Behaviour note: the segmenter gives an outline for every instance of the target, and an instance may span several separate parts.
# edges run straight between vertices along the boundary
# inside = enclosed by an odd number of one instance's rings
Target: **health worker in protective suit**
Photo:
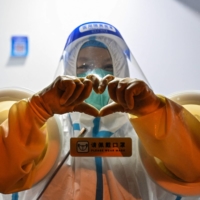
[[[154,94],[141,70],[119,32],[116,28],[107,23],[97,22],[91,22],[80,25],[70,35],[67,41],[56,73],[57,77],[54,82],[44,89],[31,97],[15,103],[9,110],[9,116],[6,122],[2,123],[1,133],[2,137],[1,144],[5,149],[16,148],[23,153],[22,158],[13,160],[14,165],[10,166],[7,160],[7,153],[1,151],[5,164],[4,171],[9,167],[12,171],[12,176],[6,177],[1,169],[0,175],[6,182],[0,185],[1,192],[9,193],[26,190],[18,193],[18,199],[37,199],[40,194],[40,199],[50,200],[55,199],[63,200],[68,199],[125,200],[132,199],[155,200],[198,199],[200,175],[200,145],[200,123],[194,116],[180,105],[163,96]],[[59,163],[70,149],[70,138],[78,138],[82,128],[86,128],[85,138],[107,138],[131,138],[131,155],[127,157],[123,156],[108,157],[104,156],[69,156],[47,188],[43,191],[49,180],[49,175],[37,184],[34,178],[38,159],[44,159],[46,141],[45,122],[55,114],[60,114],[63,128],[63,141]],[[2,134],[11,135],[9,142]],[[129,78],[129,70],[134,74],[134,78]],[[20,142],[11,142],[17,139],[22,135]],[[26,120],[25,127],[22,123]],[[8,154],[12,157],[12,151]]]

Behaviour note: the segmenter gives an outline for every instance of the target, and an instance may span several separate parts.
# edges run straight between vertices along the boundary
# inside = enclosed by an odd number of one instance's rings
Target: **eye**
[[[104,66],[103,69],[107,71],[113,71],[113,65],[112,64],[108,64]]]
[[[77,74],[83,73],[88,71],[88,70],[92,69],[92,66],[88,64],[84,63],[81,65],[77,66]]]
[[[83,65],[77,67],[77,68],[82,70],[86,70],[90,69],[90,66],[84,63],[85,64],[81,64]]]

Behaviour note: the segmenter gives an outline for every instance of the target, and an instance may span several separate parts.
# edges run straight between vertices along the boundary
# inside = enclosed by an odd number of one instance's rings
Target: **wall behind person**
[[[150,83],[155,92],[166,95],[183,90],[196,90],[200,89],[200,59],[199,55],[200,49],[200,2],[195,0],[171,0],[167,1],[149,0],[87,0],[84,1],[80,0],[36,0],[32,1],[22,0],[15,1],[11,0],[0,0],[0,61],[0,88],[5,87],[23,87],[34,91],[38,91],[52,82],[57,65],[65,43],[68,36],[74,28],[82,23],[89,21],[104,21],[110,23],[118,28],[131,50]],[[26,35],[29,39],[29,53],[27,57],[22,59],[15,58],[10,58],[10,38],[15,35]]]

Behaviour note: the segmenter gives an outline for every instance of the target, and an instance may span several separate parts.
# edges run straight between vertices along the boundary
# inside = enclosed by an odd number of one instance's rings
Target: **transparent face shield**
[[[110,24],[102,23],[90,23],[84,24],[76,28],[69,36],[64,49],[57,69],[55,74],[55,78],[61,75],[70,75],[80,77],[85,77],[90,74],[94,74],[101,79],[102,78],[107,75],[110,74],[120,78],[130,77],[142,80],[149,85],[149,84],[144,74],[129,49],[118,30]],[[105,105],[109,102],[109,97],[106,90],[102,95],[95,95],[94,90],[89,99],[85,100],[94,106],[99,109]],[[97,105],[92,102],[97,102]]]
[[[55,74],[55,78],[61,75],[70,75],[77,76],[77,72],[80,73],[77,69],[78,64],[77,63],[78,56],[83,53],[84,49],[89,49],[84,52],[90,58],[90,62],[88,67],[90,68],[95,64],[97,57],[107,56],[109,53],[111,58],[113,67],[113,74],[114,76],[123,78],[126,77],[136,78],[145,81],[149,85],[148,81],[135,59],[130,50],[123,39],[120,33],[116,28],[109,24],[100,22],[92,22],[84,24],[77,27],[70,35],[67,40],[66,44],[62,53],[60,61]],[[95,49],[100,52],[95,54]],[[99,49],[103,49],[102,54]],[[103,53],[107,50],[107,54]],[[96,58],[92,58],[92,56],[96,56]]]

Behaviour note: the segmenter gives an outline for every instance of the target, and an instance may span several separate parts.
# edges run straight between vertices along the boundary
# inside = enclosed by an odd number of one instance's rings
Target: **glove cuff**
[[[47,111],[45,106],[44,103],[39,95],[36,94],[34,95],[28,100],[29,102],[30,107],[31,107],[34,112],[38,117],[41,121],[45,123],[49,118],[53,116],[53,113],[51,113]]]

